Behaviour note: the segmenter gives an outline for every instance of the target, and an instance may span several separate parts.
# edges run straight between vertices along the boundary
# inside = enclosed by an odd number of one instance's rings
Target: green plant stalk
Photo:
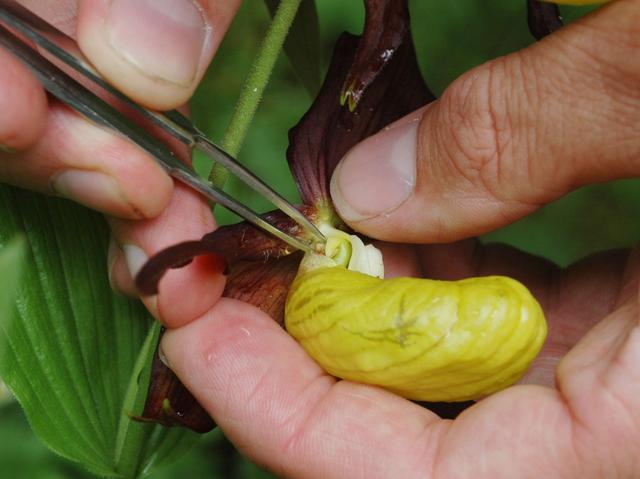
[[[272,71],[290,28],[295,18],[301,0],[281,0],[276,12],[263,40],[241,92],[232,117],[224,135],[222,146],[228,153],[235,157],[237,156],[267,85]],[[222,165],[214,163],[209,176],[210,181],[216,188],[223,188],[230,174]]]
[[[152,425],[134,422],[129,414],[140,414],[144,406],[146,391],[150,378],[150,371],[156,346],[160,338],[161,324],[155,321],[151,326],[139,354],[131,376],[124,400],[117,431],[114,455],[114,465],[117,472],[125,471],[134,472],[136,478],[141,466],[140,461],[141,459],[138,448],[132,450],[131,445],[141,446],[145,444],[147,437],[152,433]]]

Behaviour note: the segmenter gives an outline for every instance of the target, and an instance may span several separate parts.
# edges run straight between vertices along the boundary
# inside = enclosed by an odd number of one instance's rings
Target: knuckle
[[[445,138],[443,134],[438,139],[440,150],[445,152],[447,165],[458,178],[462,177],[475,189],[480,188],[492,197],[502,199],[509,196],[506,178],[512,179],[512,175],[508,175],[513,168],[511,163],[512,135],[514,131],[511,116],[506,107],[506,95],[509,87],[504,62],[499,59],[476,68],[453,83],[441,98],[440,124],[447,126],[438,131],[447,133]]]

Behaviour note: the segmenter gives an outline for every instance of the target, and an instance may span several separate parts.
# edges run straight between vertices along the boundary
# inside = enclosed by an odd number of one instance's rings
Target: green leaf
[[[13,305],[21,277],[25,252],[25,245],[23,236],[19,235],[11,240],[8,244],[4,245],[0,244],[0,287],[0,330],[7,330],[14,315],[14,310]],[[0,407],[10,403],[13,398],[0,377]],[[0,352],[4,349],[5,345],[4,335],[0,335]]]
[[[315,0],[302,0],[295,18],[284,44],[284,49],[291,63],[296,74],[309,93],[314,99],[321,85],[323,63],[321,52],[319,23]],[[264,0],[273,18],[279,2],[279,0]]]
[[[25,248],[24,236],[20,235],[10,240],[6,245],[0,239],[0,328],[7,328],[13,315],[13,305],[22,274],[24,264]],[[2,349],[2,339],[0,336],[0,349]]]
[[[45,444],[58,454],[81,464],[92,472],[105,476],[138,477],[148,472],[168,455],[167,446],[175,456],[189,448],[196,436],[190,432],[131,421],[130,416],[139,414],[141,399],[146,391],[145,373],[157,328],[140,303],[112,293],[107,280],[106,257],[108,231],[102,216],[63,200],[49,199],[11,187],[0,186],[0,245],[23,230],[27,246],[23,278],[15,299],[15,317],[6,332],[6,349],[0,353],[0,374],[20,402],[34,431]]]

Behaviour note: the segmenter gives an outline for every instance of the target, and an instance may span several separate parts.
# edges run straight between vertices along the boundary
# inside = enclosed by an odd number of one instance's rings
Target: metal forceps
[[[175,110],[162,114],[142,107],[106,82],[82,55],[74,40],[24,7],[12,0],[0,0],[0,43],[31,69],[48,92],[94,122],[116,131],[149,153],[168,174],[262,229],[281,239],[293,247],[305,251],[315,251],[315,244],[325,242],[324,236],[304,215],[286,200],[209,139],[184,116]],[[239,202],[223,191],[215,188],[178,159],[173,152],[157,139],[136,125],[114,108],[68,75],[11,32],[2,23],[22,35],[120,100],[155,125],[190,148],[200,151],[214,161],[222,165],[253,190],[268,200],[297,223],[311,240],[307,241],[294,237],[272,225],[247,206]]]

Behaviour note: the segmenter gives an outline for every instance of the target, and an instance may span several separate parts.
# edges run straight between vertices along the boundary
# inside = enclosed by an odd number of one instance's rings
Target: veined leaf
[[[313,99],[321,86],[322,68],[323,62],[321,56],[319,24],[315,0],[302,0],[295,19],[291,27],[284,45],[284,49],[298,77]],[[280,0],[264,0],[272,17],[275,13]]]
[[[34,431],[45,444],[59,454],[86,467],[93,472],[105,476],[138,477],[149,471],[166,456],[168,447],[174,457],[194,442],[196,436],[187,431],[134,422],[128,416],[139,414],[140,397],[146,392],[144,368],[149,348],[143,348],[146,339],[153,341],[152,320],[139,302],[129,300],[111,292],[107,279],[105,255],[108,232],[102,216],[63,200],[46,198],[10,187],[0,186],[0,245],[23,230],[28,248],[22,281],[16,296],[14,308],[15,317],[6,332],[6,349],[0,353],[0,374],[23,407]]]
[[[6,244],[0,238],[0,327],[6,328],[8,325],[13,315],[13,303],[21,277],[24,264],[25,246],[24,238],[20,235],[12,239]],[[0,336],[0,350],[2,347],[2,339]]]
[[[13,303],[21,277],[25,251],[25,246],[24,239],[21,234],[5,245],[0,244],[0,330],[8,328],[14,312]],[[12,397],[1,377],[0,380],[0,407],[11,402]],[[4,336],[0,334],[0,353],[4,347]]]

